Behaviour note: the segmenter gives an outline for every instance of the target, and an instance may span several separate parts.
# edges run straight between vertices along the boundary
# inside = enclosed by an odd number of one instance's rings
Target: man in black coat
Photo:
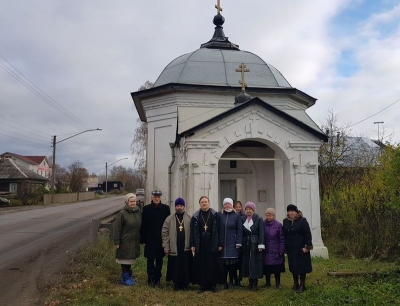
[[[152,287],[157,286],[161,287],[160,281],[161,277],[161,271],[163,263],[163,258],[165,254],[162,244],[162,238],[161,234],[164,221],[170,214],[170,207],[161,203],[161,198],[162,192],[158,190],[153,190],[151,198],[151,203],[143,207],[141,233],[141,242],[145,248],[144,249],[144,255],[147,259],[147,263],[148,285]]]

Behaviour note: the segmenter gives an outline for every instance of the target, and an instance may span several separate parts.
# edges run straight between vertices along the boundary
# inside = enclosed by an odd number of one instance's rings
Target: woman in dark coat
[[[234,289],[234,277],[236,273],[236,266],[238,261],[239,253],[239,249],[241,248],[243,235],[242,234],[242,227],[241,216],[234,211],[233,206],[233,200],[229,198],[225,198],[223,201],[223,209],[220,213],[220,231],[223,238],[222,252],[221,257],[223,261],[224,277],[224,282],[223,289]],[[227,278],[229,272],[229,286],[227,283]]]
[[[121,284],[130,286],[135,284],[135,280],[132,275],[131,265],[135,264],[136,260],[140,255],[140,230],[142,222],[142,216],[141,212],[136,204],[136,195],[132,193],[128,193],[124,198],[126,206],[117,214],[116,219],[113,225],[113,235],[114,245],[116,249],[116,262],[121,265],[122,272],[121,279]]]
[[[281,289],[280,278],[280,273],[285,271],[284,259],[285,247],[285,242],[283,229],[282,224],[275,219],[276,211],[272,208],[268,208],[265,213],[264,228],[264,233],[265,249],[263,254],[264,264],[264,271],[266,276],[266,282],[265,287],[271,287],[271,274],[274,274],[276,286],[277,289]]]
[[[242,265],[242,277],[249,277],[249,289],[256,291],[258,284],[258,279],[263,278],[263,259],[262,252],[265,248],[264,243],[264,231],[262,218],[255,213],[256,208],[255,204],[251,202],[247,202],[245,205],[245,214],[242,218],[243,228]]]
[[[234,275],[234,278],[235,286],[238,286],[243,287],[241,271],[242,261],[242,251],[243,250],[239,249],[239,256],[238,261],[236,265],[236,271]],[[244,215],[242,202],[238,200],[234,202],[234,210],[240,215],[240,219],[242,219],[243,214]]]
[[[313,247],[312,242],[312,237],[310,227],[306,219],[294,204],[288,204],[287,209],[288,217],[283,220],[283,226],[286,244],[286,250],[288,257],[289,269],[293,276],[294,283],[293,288],[296,292],[300,293],[305,290],[305,286],[306,274],[312,272],[310,251]],[[300,278],[300,285],[299,282],[299,276]]]

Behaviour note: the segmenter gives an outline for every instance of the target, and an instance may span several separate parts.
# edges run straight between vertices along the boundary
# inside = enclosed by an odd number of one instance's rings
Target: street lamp
[[[124,160],[129,158],[122,158],[108,165],[107,161],[106,164],[106,178],[105,191],[107,194],[108,190],[108,183],[107,172],[108,166],[110,166],[118,162],[119,161]]]
[[[89,129],[78,133],[66,138],[59,141],[56,141],[56,135],[53,136],[53,156],[52,175],[52,190],[51,203],[53,203],[53,199],[55,186],[55,179],[56,169],[55,165],[56,155],[56,144],[64,141],[71,138],[86,132],[95,131],[100,131],[103,129],[99,128],[95,128],[97,129]]]

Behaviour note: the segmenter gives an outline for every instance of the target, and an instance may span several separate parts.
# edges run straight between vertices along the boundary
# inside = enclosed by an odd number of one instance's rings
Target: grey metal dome
[[[291,88],[290,84],[276,68],[265,62],[258,56],[250,52],[237,50],[230,50],[205,48],[201,48],[193,52],[183,55],[177,58],[167,65],[156,81],[154,87],[170,83],[205,85],[212,85],[240,87],[239,81],[241,76],[236,70],[242,62],[251,70],[245,74],[245,81],[248,87],[271,88],[282,87]]]

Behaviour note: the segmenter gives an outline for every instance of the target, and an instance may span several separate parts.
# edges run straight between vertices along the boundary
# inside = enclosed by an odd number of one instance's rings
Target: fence
[[[54,199],[53,198],[53,203],[71,203],[81,201],[90,200],[95,198],[95,195],[93,191],[88,191],[90,192],[69,193],[65,194],[55,194],[53,195]],[[45,194],[43,200],[44,205],[51,204],[51,194]]]

